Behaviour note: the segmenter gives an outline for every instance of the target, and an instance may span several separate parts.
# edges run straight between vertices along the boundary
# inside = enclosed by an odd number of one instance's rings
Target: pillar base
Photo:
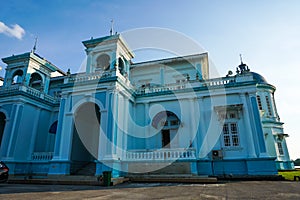
[[[51,175],[70,175],[70,168],[71,164],[70,161],[66,161],[57,160],[53,161],[50,161],[49,171],[48,174]]]

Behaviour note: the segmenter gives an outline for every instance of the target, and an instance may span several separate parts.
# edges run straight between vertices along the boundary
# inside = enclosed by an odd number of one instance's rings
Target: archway
[[[98,56],[96,62],[97,62],[97,66],[95,66],[99,69],[108,70],[110,67],[110,57],[106,54],[100,54],[102,55]]]
[[[43,80],[40,74],[36,73],[32,73],[34,74],[31,74],[29,86],[33,88],[38,90],[42,89],[42,86]]]
[[[99,105],[91,102],[88,102],[83,104],[78,108],[74,114],[74,123],[72,144],[71,161],[72,161],[71,170],[71,174],[91,175],[95,175],[95,165],[94,160],[98,158],[99,137],[100,129],[100,118],[101,118]]]
[[[152,126],[157,129],[161,129],[161,147],[164,148],[177,148],[179,144],[177,132],[181,122],[180,121],[176,114],[170,111],[162,111],[155,115],[155,116],[152,121]]]
[[[12,80],[12,83],[10,84],[18,84],[22,83],[23,79],[22,81],[23,77],[23,71],[21,70],[16,70],[18,71],[14,72]]]
[[[123,75],[124,75],[125,71],[125,66],[124,62],[120,57],[118,62],[119,64],[118,63],[120,73]]]
[[[4,132],[4,130],[6,122],[6,117],[4,113],[2,112],[0,112],[0,147],[1,145]]]

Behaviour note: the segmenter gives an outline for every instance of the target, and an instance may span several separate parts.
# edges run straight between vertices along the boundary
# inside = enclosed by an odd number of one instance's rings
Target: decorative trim
[[[226,117],[227,113],[232,112],[233,112],[237,115],[234,117],[232,117],[232,118],[239,119],[240,117],[240,112],[241,112],[243,108],[243,104],[236,104],[232,105],[218,106],[214,106],[214,110],[218,115],[218,120],[221,121],[219,120],[224,120],[228,118],[231,118],[231,117]]]

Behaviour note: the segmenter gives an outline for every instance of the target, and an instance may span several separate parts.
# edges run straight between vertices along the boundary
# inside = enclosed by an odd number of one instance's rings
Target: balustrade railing
[[[113,73],[113,71],[104,71],[106,72],[96,73],[87,74],[83,73],[81,74],[71,75],[67,80],[67,82],[83,82],[88,81],[97,80],[105,78],[112,77]]]
[[[53,157],[53,152],[36,152],[32,153],[32,160],[35,161],[48,161],[52,159]]]
[[[204,87],[213,87],[222,86],[230,84],[235,83],[235,78],[233,77],[222,77],[224,78],[219,78],[200,81],[198,80],[194,80],[178,83],[167,84],[163,86],[149,86],[138,88],[136,91],[136,93],[141,95],[151,93],[180,90],[189,88]]]
[[[232,83],[236,82],[235,81],[234,77],[227,77],[229,78],[225,77],[227,78],[223,78],[211,79],[206,81],[201,84],[204,86],[215,86],[226,85]]]
[[[146,151],[139,150],[135,151],[127,151],[126,154],[125,160],[130,161],[137,161],[146,160],[144,161],[151,160],[167,160],[190,159],[194,159],[196,158],[195,149],[158,149],[160,150]]]
[[[13,86],[5,87],[1,87],[0,90],[0,94],[9,94],[15,92],[23,92],[30,95],[31,96],[46,100],[47,101],[53,103],[58,103],[59,101],[59,99],[51,96],[40,91],[35,89],[28,86],[22,85],[11,85]]]

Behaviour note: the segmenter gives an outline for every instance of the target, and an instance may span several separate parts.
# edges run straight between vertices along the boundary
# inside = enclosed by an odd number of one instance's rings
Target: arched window
[[[277,147],[279,155],[282,155],[280,156],[284,155],[284,151],[282,141],[277,141]]]
[[[174,126],[178,126],[180,125],[180,121],[176,114],[170,111],[162,111],[155,115],[155,116],[152,121],[152,126],[157,129],[159,127],[164,126],[162,127]]]
[[[160,128],[161,128],[161,143],[163,148],[177,147],[178,145],[178,139],[177,132],[179,127],[181,123],[177,115],[172,112],[168,111],[161,111],[153,118],[152,122],[152,126],[157,129]]]
[[[270,101],[268,96],[265,96],[267,107],[269,116],[272,116],[272,110]]]
[[[110,57],[106,54],[100,54],[102,55],[98,56],[97,61],[96,59],[97,64],[96,68],[100,69],[107,70],[110,68]]]
[[[0,112],[0,147],[1,145],[4,132],[4,130],[6,122],[6,117],[4,113],[2,112]]]
[[[54,134],[56,134],[58,121],[57,120],[50,126],[49,131],[49,133]]]
[[[261,99],[259,95],[257,95],[257,99],[259,110],[263,110],[262,105]]]
[[[34,74],[31,74],[29,86],[38,90],[40,90],[42,87],[43,80],[40,74],[36,73],[32,73]]]
[[[12,84],[18,84],[22,83],[23,79],[23,71],[21,70],[16,70],[18,71],[14,72],[12,80]]]

